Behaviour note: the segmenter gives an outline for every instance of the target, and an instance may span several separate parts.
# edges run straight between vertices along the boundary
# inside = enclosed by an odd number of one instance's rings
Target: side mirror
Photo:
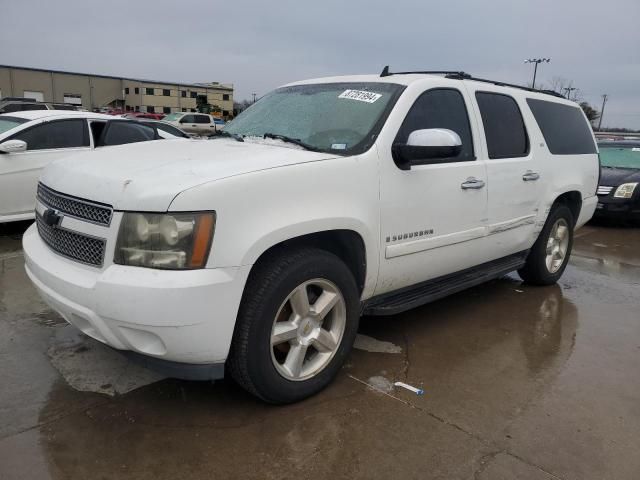
[[[429,160],[436,159],[443,159],[455,157],[459,155],[462,149],[462,142],[458,134],[451,130],[435,128],[433,129],[424,129],[412,131],[409,136],[406,144],[397,143],[392,146],[392,155],[399,168],[405,170],[409,170],[413,164],[424,163]]]
[[[23,152],[27,150],[27,143],[21,140],[8,140],[0,145],[0,153],[12,153]]]

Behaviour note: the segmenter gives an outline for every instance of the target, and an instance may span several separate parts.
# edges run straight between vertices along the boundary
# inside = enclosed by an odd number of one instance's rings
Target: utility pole
[[[256,98],[257,94],[256,93],[252,93],[253,98],[253,102],[251,103],[255,103],[256,102]]]
[[[603,94],[602,96],[603,100],[602,104],[598,126],[598,131],[600,131],[602,123],[602,120],[604,112],[605,107],[607,100],[608,95],[607,94]]]
[[[575,87],[565,87],[564,89],[567,93],[567,99],[570,100],[571,100],[571,92],[572,92],[578,89]]]
[[[532,59],[528,59],[523,63],[533,63],[534,65],[534,69],[532,85],[531,89],[535,89],[535,84],[538,64],[543,63],[549,63],[551,60],[551,58],[534,58]]]

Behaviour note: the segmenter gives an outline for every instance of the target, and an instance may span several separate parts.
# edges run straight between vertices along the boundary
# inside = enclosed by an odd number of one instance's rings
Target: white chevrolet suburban
[[[355,337],[360,315],[392,315],[516,270],[525,281],[542,286],[556,282],[568,264],[574,230],[589,220],[596,209],[599,162],[593,134],[579,106],[559,96],[472,77],[462,72],[418,72],[390,73],[386,67],[382,74],[318,79],[290,84],[271,92],[229,124],[221,137],[207,142],[157,141],[115,147],[60,161],[45,169],[38,188],[35,224],[24,234],[25,270],[46,301],[70,323],[94,338],[175,376],[190,379],[216,379],[228,372],[242,387],[270,403],[287,403],[312,395],[330,383],[346,359]]]

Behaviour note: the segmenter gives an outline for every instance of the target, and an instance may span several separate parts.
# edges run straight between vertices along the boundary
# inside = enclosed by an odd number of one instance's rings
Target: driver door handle
[[[527,170],[523,175],[522,177],[523,181],[535,181],[539,179],[540,175],[537,173],[531,170]]]
[[[478,179],[474,177],[469,177],[466,181],[461,184],[461,188],[464,189],[480,189],[484,187],[486,183],[482,180]]]

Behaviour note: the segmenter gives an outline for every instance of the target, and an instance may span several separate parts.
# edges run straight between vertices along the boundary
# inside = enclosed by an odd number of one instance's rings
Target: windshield
[[[177,121],[182,117],[183,113],[173,113],[166,115],[163,119],[163,120],[168,121]]]
[[[605,146],[601,144],[599,146],[601,165],[605,167],[630,168],[640,169],[640,144],[633,146]]]
[[[316,150],[342,154],[351,154],[363,152],[371,146],[385,119],[404,87],[400,85],[387,83],[333,83],[327,84],[298,85],[278,89],[268,94],[225,126],[225,130],[228,134],[246,137],[262,137],[266,134],[273,134],[297,140]]]
[[[23,118],[8,116],[0,116],[0,134],[4,133],[13,128],[23,123],[25,123],[29,120]]]

